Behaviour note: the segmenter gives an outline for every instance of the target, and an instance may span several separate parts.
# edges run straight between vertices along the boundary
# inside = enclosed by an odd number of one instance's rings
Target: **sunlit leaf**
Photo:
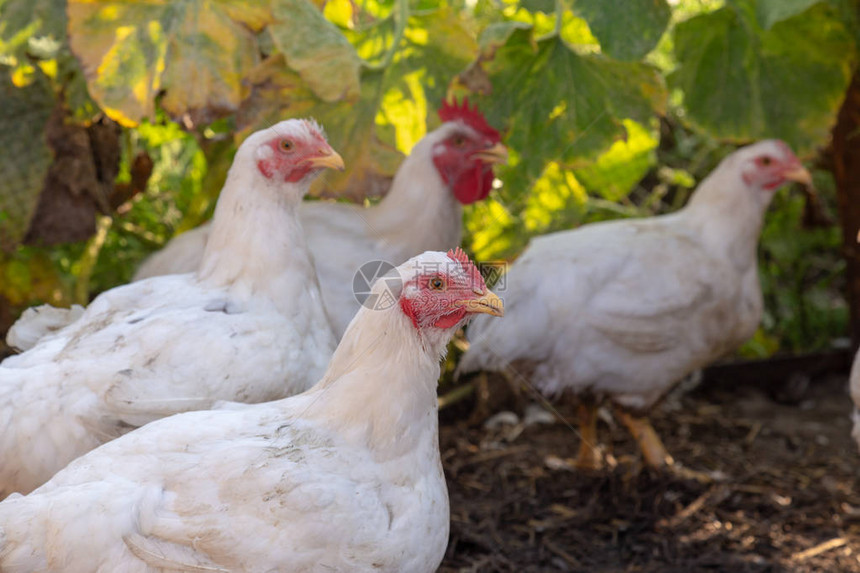
[[[523,246],[526,239],[522,233],[517,232],[518,228],[516,220],[502,205],[492,198],[469,206],[466,218],[466,233],[472,239],[468,249],[474,254],[476,260],[483,261],[497,260],[513,254],[514,251]]]
[[[580,218],[585,211],[585,206],[588,200],[586,191],[571,170],[562,169],[556,162],[551,162],[547,166],[543,174],[535,183],[532,190],[527,199],[526,207],[523,211],[522,216],[526,228],[530,233],[537,234],[550,230],[551,225],[560,218],[568,220]]]
[[[20,241],[26,232],[35,210],[52,156],[46,141],[45,128],[55,104],[53,94],[46,79],[38,73],[29,85],[19,88],[14,85],[5,69],[0,68],[0,99],[3,103],[0,107],[0,146],[3,150],[0,160],[0,171],[3,175],[0,179],[0,247],[9,248]]]
[[[613,58],[628,61],[641,59],[656,46],[668,24],[671,13],[667,0],[574,0],[574,12],[587,21],[594,35],[600,42],[602,51]]]
[[[241,7],[228,0],[170,2],[166,1],[90,2],[71,0],[68,6],[70,44],[83,67],[92,96],[110,117],[125,125],[134,125],[144,118],[154,118],[155,98],[163,91],[161,106],[174,117],[187,116],[196,123],[207,123],[221,115],[235,111],[247,92],[241,81],[243,73],[254,65],[258,57],[253,30],[258,29],[269,20],[267,4],[242,3]]]
[[[759,33],[736,11],[729,7],[693,18],[677,26],[675,34],[675,48],[680,65],[669,81],[684,93],[684,105],[689,120],[717,137],[735,141],[772,137],[782,138],[802,152],[811,150],[826,140],[851,75],[856,50],[842,24],[822,5],[801,15],[775,24],[770,30]]]
[[[575,170],[576,177],[591,191],[611,201],[617,201],[627,196],[634,187],[655,164],[658,141],[650,131],[640,124],[631,120],[623,120],[628,135],[626,141],[618,140],[590,166]]]

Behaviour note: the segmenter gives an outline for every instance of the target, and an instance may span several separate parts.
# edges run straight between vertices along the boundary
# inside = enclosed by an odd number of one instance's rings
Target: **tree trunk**
[[[858,244],[858,232],[860,232],[860,69],[854,75],[841,108],[833,131],[832,154],[834,175],[837,187],[841,224],[843,232],[843,251],[847,265],[847,294],[849,305],[849,324],[855,348],[860,342],[860,244]]]

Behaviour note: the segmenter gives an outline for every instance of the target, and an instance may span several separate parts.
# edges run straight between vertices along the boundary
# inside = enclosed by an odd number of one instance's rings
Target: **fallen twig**
[[[847,538],[839,537],[819,544],[813,547],[800,552],[796,553],[791,556],[791,561],[801,561],[820,554],[835,548],[841,547],[847,544]]]
[[[730,489],[725,486],[718,486],[710,489],[700,496],[687,506],[670,518],[665,518],[657,522],[657,527],[675,527],[699,511],[708,503],[714,505],[718,504],[726,498],[730,493]]]

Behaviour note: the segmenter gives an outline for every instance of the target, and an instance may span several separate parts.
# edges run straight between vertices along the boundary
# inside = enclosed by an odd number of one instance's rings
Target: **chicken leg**
[[[666,471],[682,479],[690,479],[709,484],[717,479],[714,475],[685,468],[680,464],[675,462],[674,458],[669,454],[653,427],[646,417],[638,417],[634,416],[619,406],[615,406],[614,411],[617,418],[628,430],[637,442],[642,453],[646,464],[650,467],[662,471]]]
[[[657,469],[664,469],[674,465],[674,459],[666,450],[655,430],[646,417],[636,417],[617,405],[614,410],[617,418],[628,430],[636,441],[643,455],[646,464],[650,467]]]
[[[600,453],[596,447],[597,441],[597,405],[593,402],[581,401],[578,405],[579,424],[580,434],[580,443],[579,452],[575,463],[575,467],[580,470],[591,471],[599,469],[601,465],[601,457]]]

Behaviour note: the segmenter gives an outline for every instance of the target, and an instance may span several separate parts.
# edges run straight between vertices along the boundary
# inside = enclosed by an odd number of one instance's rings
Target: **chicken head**
[[[789,147],[784,142],[777,140],[767,140],[747,147],[739,152],[739,158],[743,163],[740,169],[741,177],[746,184],[762,190],[774,190],[788,182],[793,181],[808,185],[812,183],[810,175]]]
[[[432,151],[434,164],[442,179],[452,190],[457,200],[463,204],[469,204],[486,198],[491,189],[494,176],[492,168],[494,164],[507,162],[507,149],[501,144],[499,133],[489,125],[483,115],[475,108],[469,109],[468,101],[464,99],[462,105],[445,103],[439,110],[439,116],[445,122],[450,122],[441,140],[435,144]]]
[[[326,168],[344,170],[344,162],[340,155],[332,149],[326,140],[323,130],[314,120],[303,120],[288,124],[282,123],[275,126],[270,130],[259,132],[253,136],[262,140],[252,142],[257,167],[262,175],[268,179],[277,179],[290,183],[295,183]]]
[[[445,257],[431,260],[422,257],[400,274],[403,284],[400,299],[400,305],[403,312],[418,330],[437,329],[446,331],[459,326],[472,315],[482,313],[498,316],[503,316],[503,304],[500,298],[488,289],[476,266],[472,263],[460,248],[448,252]]]

